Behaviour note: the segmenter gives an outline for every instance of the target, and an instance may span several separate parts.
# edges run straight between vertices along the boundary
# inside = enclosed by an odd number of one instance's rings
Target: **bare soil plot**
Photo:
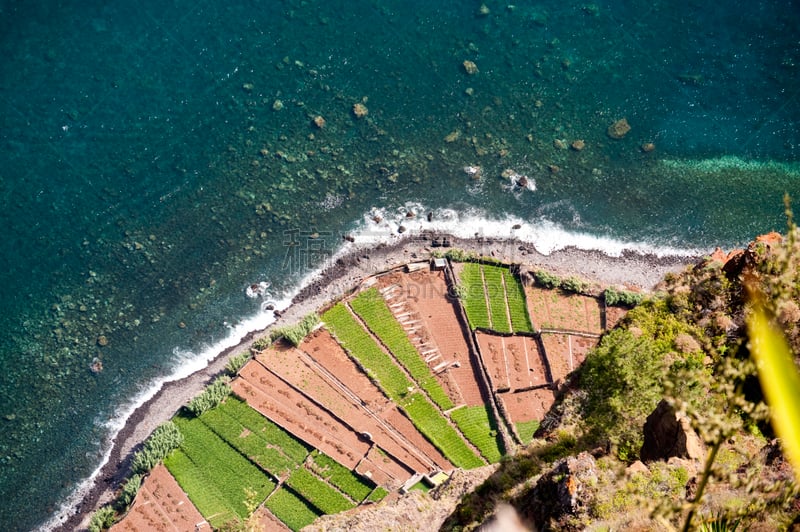
[[[370,479],[378,485],[383,486],[391,490],[399,488],[410,477],[403,472],[403,476],[401,476],[401,469],[398,469],[399,464],[377,447],[373,446],[362,460],[353,470],[365,477]]]
[[[555,396],[553,391],[547,388],[541,388],[537,389],[531,389],[518,392],[509,392],[496,394],[502,403],[503,408],[511,423],[529,422],[534,420],[541,421],[552,406],[555,400]]]
[[[350,389],[357,390],[360,398],[371,411],[378,413],[392,407],[393,403],[381,392],[346,353],[326,329],[319,329],[311,334],[301,343],[300,348],[310,356],[341,382],[346,383]]]
[[[479,368],[475,357],[471,356],[465,334],[458,317],[455,303],[448,295],[448,289],[444,272],[419,271],[410,274],[400,273],[384,276],[381,281],[385,287],[394,284],[400,287],[390,305],[402,303],[393,309],[402,314],[403,307],[419,320],[419,336],[422,341],[417,346],[418,350],[435,361],[434,368],[441,366],[443,372],[438,374],[443,387],[456,405],[463,404],[475,406],[484,404],[488,399],[481,389],[478,383]],[[414,343],[414,336],[409,336]]]
[[[255,512],[257,522],[261,530],[273,532],[289,532],[292,530],[270,512],[265,507],[261,506]]]
[[[613,329],[622,318],[624,318],[628,311],[628,309],[623,307],[611,306],[606,306],[605,313],[606,329],[609,330]]]
[[[511,390],[518,390],[535,386],[544,385],[548,383],[543,356],[535,339],[526,336],[503,337],[503,342],[505,349],[506,362]]]
[[[311,446],[317,448],[351,470],[369,450],[370,444],[362,440],[359,434],[276,377],[257,361],[253,359],[239,373],[240,377],[231,383],[234,392],[254,408],[287,431]]]
[[[546,289],[534,286],[526,286],[525,291],[527,299],[528,310],[534,325],[537,329],[551,329],[577,331],[598,334],[602,333],[602,303],[597,298],[574,294],[565,294],[557,290]]]
[[[545,350],[545,354],[550,366],[552,380],[557,381],[564,379],[571,372],[578,368],[584,361],[589,351],[596,346],[599,338],[557,333],[543,333],[541,337]]]
[[[480,332],[476,332],[477,343],[485,366],[489,374],[490,384],[494,391],[505,391],[511,388],[508,365],[505,354],[505,341],[508,337],[495,336]]]
[[[150,473],[144,481],[128,514],[110,529],[116,532],[152,530],[163,530],[193,532],[197,530],[212,530],[210,526],[188,498],[163,464],[158,464]]]
[[[393,422],[382,423],[381,418],[363,405],[360,398],[362,390],[350,388],[348,384],[339,381],[299,349],[285,346],[277,348],[273,346],[259,354],[257,359],[263,366],[295,388],[334,414],[339,420],[359,434],[369,433],[372,441],[399,460],[408,471],[427,472],[431,467],[429,456],[436,457],[441,455],[417,451],[419,441],[427,442],[412,424],[408,423],[398,427]],[[409,472],[401,471],[400,475],[410,476]]]

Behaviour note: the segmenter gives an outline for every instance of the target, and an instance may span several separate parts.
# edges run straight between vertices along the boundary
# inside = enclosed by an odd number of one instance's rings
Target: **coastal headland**
[[[290,306],[276,314],[277,321],[265,330],[251,332],[237,345],[222,352],[205,368],[184,379],[165,383],[157,394],[134,411],[114,440],[109,459],[102,468],[91,489],[74,512],[58,529],[71,530],[85,526],[91,513],[99,506],[111,500],[123,480],[129,475],[132,455],[157,426],[173,417],[188,401],[202,392],[204,388],[223,372],[228,361],[232,356],[249,350],[255,341],[267,335],[272,328],[295,324],[305,316],[355,291],[372,277],[414,263],[430,260],[434,253],[456,249],[533,270],[543,270],[560,277],[577,277],[600,286],[637,292],[649,292],[670,272],[676,272],[698,261],[701,257],[683,256],[659,256],[625,252],[619,256],[610,256],[598,251],[569,248],[544,255],[536,251],[531,244],[512,239],[462,239],[446,235],[420,234],[400,237],[394,243],[373,245],[357,242],[349,244],[303,286],[294,297]],[[436,245],[443,241],[450,245],[446,248]]]

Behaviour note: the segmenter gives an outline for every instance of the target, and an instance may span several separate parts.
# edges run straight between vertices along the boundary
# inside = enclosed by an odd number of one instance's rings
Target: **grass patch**
[[[368,501],[377,503],[384,499],[388,495],[388,491],[384,488],[378,485],[370,494],[366,500]]]
[[[318,451],[314,451],[312,454],[314,472],[345,493],[357,502],[361,502],[371,494],[375,485],[372,481],[364,478],[347,468],[343,466],[328,456]]]
[[[492,329],[499,332],[508,333],[512,332],[511,325],[508,318],[505,288],[503,282],[503,272],[505,268],[495,266],[483,265],[483,271],[485,282],[485,289],[488,296],[491,314]]]
[[[524,289],[519,279],[508,270],[503,269],[503,277],[505,282],[506,294],[512,328],[514,332],[533,332],[533,326],[527,308],[526,299]]]
[[[280,488],[265,503],[266,508],[281,521],[294,531],[297,531],[314,522],[322,513],[317,510],[307,501],[288,489],[284,488]]]
[[[375,287],[364,291],[351,301],[350,305],[357,314],[362,318],[369,328],[384,344],[405,368],[417,383],[442,410],[452,409],[454,405],[433,375],[428,366],[411,343],[402,327],[392,314],[385,301]]]
[[[491,322],[489,316],[489,310],[487,306],[480,264],[468,262],[463,264],[461,275],[461,285],[463,289],[464,298],[462,300],[468,320],[472,329],[481,328],[491,329]]]
[[[540,425],[540,421],[536,420],[524,422],[517,422],[515,425],[518,434],[522,443],[527,445],[532,441],[533,435]]]
[[[463,407],[451,412],[450,416],[467,439],[478,448],[485,459],[490,463],[498,463],[503,455],[501,438],[497,430],[497,425],[486,405],[479,406]]]
[[[471,450],[452,426],[448,424],[445,418],[419,393],[414,393],[402,405],[415,425],[443,454],[448,460],[458,467],[465,469],[470,469],[484,465],[483,461]]]
[[[318,509],[327,514],[335,514],[349,509],[356,506],[343,495],[330,485],[317,477],[306,469],[302,467],[295,470],[286,481],[288,486],[298,493],[299,493]]]
[[[221,528],[224,524],[236,518],[237,514],[225,500],[223,495],[205,473],[202,468],[197,466],[182,450],[177,449],[164,460],[164,464],[198,510],[215,529]]]
[[[264,432],[258,429],[252,430],[245,426],[229,413],[226,408],[228,401],[223,405],[202,415],[200,418],[203,423],[228,444],[263,469],[277,477],[287,473],[298,466],[300,462],[294,460],[283,451],[279,445],[263,437]],[[229,401],[235,401],[232,397]]]
[[[343,304],[339,303],[326,312],[323,316],[323,320],[345,350],[361,364],[371,378],[378,382],[379,386],[395,401],[405,396],[412,386],[411,382],[353,316]]]
[[[184,437],[180,449],[197,467],[201,469],[209,484],[219,492],[226,507],[242,519],[246,519],[250,513],[246,503],[246,489],[255,491],[255,499],[260,502],[275,488],[276,484],[260,469],[223,440],[203,423],[199,418],[176,417],[175,422]]]
[[[219,409],[234,418],[247,429],[254,433],[258,433],[264,440],[277,447],[295,464],[300,465],[312,449],[277,425],[237,397],[230,397]]]

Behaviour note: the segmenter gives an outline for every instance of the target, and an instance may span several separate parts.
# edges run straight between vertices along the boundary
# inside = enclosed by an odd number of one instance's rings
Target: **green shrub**
[[[633,307],[642,302],[644,294],[623,290],[617,290],[613,288],[607,288],[604,292],[604,298],[606,306],[620,306]]]
[[[133,502],[142,484],[142,475],[138,474],[134,474],[126,481],[120,493],[115,502],[116,508],[121,512],[125,512]]]
[[[155,429],[151,435],[145,442],[142,449],[134,454],[132,462],[132,470],[134,474],[146,474],[162,460],[168,456],[173,450],[179,447],[183,440],[183,436],[177,426],[171,421],[167,421]]]
[[[589,284],[582,280],[578,278],[574,277],[569,277],[562,280],[560,286],[563,291],[578,294],[588,294],[589,290]]]
[[[453,286],[452,291],[455,296],[460,300],[465,300],[467,296],[467,288],[462,284],[458,283]]]
[[[112,506],[104,506],[97,510],[92,516],[87,529],[91,532],[100,532],[109,528],[114,524],[115,518],[115,512]]]
[[[545,271],[541,270],[534,271],[534,279],[536,283],[540,286],[544,288],[553,289],[560,288],[562,280],[557,276]]]
[[[230,358],[226,365],[226,373],[232,377],[236,376],[241,368],[245,365],[252,355],[248,352],[243,352]]]
[[[231,392],[230,383],[230,378],[226,375],[218,378],[199,395],[193,399],[187,404],[186,408],[190,413],[196,417],[217,406],[229,396]]]
[[[317,325],[320,321],[320,317],[315,313],[311,313],[303,318],[299,323],[275,329],[270,334],[270,339],[273,341],[281,337],[283,337],[295,346],[299,346],[302,341]]]
[[[261,351],[269,347],[273,340],[269,335],[265,337],[261,337],[253,341],[251,348],[256,351]]]
[[[585,362],[581,375],[581,388],[587,392],[585,422],[591,427],[598,431],[624,454],[640,447],[642,442],[641,430],[647,415],[655,408],[663,393],[663,380],[665,371],[664,352],[650,339],[643,335],[636,337],[628,329],[615,329],[602,338],[600,345],[590,353]]]
[[[475,253],[455,248],[451,248],[445,253],[445,257],[452,261],[459,262],[466,262],[475,260],[479,257]]]

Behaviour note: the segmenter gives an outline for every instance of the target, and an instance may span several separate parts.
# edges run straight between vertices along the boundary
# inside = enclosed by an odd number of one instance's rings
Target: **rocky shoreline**
[[[114,492],[129,473],[132,455],[156,427],[173,416],[177,411],[223,371],[230,356],[248,350],[253,341],[267,333],[268,329],[251,332],[237,345],[223,351],[205,368],[183,379],[165,383],[155,396],[135,410],[115,438],[109,459],[102,468],[91,489],[67,520],[55,529],[61,531],[85,529],[89,518],[98,506],[112,500]],[[669,272],[674,272],[698,261],[700,257],[660,257],[627,252],[618,257],[608,256],[599,251],[569,248],[544,255],[537,252],[531,244],[509,239],[461,239],[449,236],[452,247],[512,262],[545,269],[559,276],[576,276],[614,286],[649,291]],[[270,328],[294,323],[309,313],[353,290],[367,277],[418,260],[427,260],[433,250],[431,234],[401,237],[393,243],[368,246],[349,244],[325,269],[298,292],[291,304]]]

